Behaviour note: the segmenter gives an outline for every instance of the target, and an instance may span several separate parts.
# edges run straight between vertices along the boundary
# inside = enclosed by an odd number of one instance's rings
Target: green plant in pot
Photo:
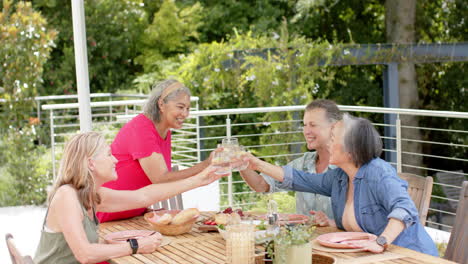
[[[312,263],[312,246],[311,241],[315,226],[309,225],[287,225],[280,228],[280,232],[274,239],[274,241],[267,246],[267,252],[272,257],[275,264],[308,264]]]

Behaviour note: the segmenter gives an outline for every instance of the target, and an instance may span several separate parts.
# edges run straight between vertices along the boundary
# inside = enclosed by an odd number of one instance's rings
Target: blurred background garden
[[[377,0],[233,0],[218,1],[208,0],[85,0],[85,13],[90,89],[90,93],[102,93],[144,95],[148,93],[155,82],[169,78],[177,78],[190,88],[193,96],[199,96],[198,109],[227,109],[231,108],[302,105],[317,97],[331,99],[342,105],[369,106],[383,106],[383,65],[341,66],[329,65],[325,67],[310,62],[331,58],[346,45],[372,43],[445,43],[466,42],[468,34],[467,20],[468,6],[464,0],[403,1]],[[39,115],[38,96],[59,95],[73,95],[77,93],[71,12],[71,1],[49,0],[22,1],[2,0],[0,21],[0,206],[31,205],[45,205],[47,187],[53,179],[51,152],[50,120]],[[436,62],[413,65],[415,84],[403,88],[414,91],[409,100],[401,102],[403,108],[468,112],[466,91],[468,76],[467,62]],[[431,145],[424,150],[429,156],[420,159],[421,164],[430,163],[440,170],[467,170],[467,164],[454,160],[435,161],[430,155],[442,155],[462,159],[467,157],[467,148]],[[468,131],[465,119],[434,119],[430,117],[420,117],[416,125],[429,126],[436,121],[439,126],[458,131]],[[467,145],[468,135],[439,134],[433,131],[422,131],[419,138]],[[233,127],[232,135],[275,132],[285,124],[278,123],[267,127]],[[268,156],[282,149],[292,153],[306,152],[305,145],[296,145],[253,150],[257,155]],[[270,121],[301,119],[301,115],[271,113],[259,118]],[[395,19],[396,14],[407,11],[405,1],[415,4],[415,20]],[[278,194],[282,211],[294,210],[294,197],[287,194]],[[121,124],[93,127],[105,133],[110,141]],[[243,145],[259,145],[272,140],[271,137],[244,138]],[[209,125],[225,121],[221,117],[205,117],[202,122]],[[238,204],[244,200],[261,199],[254,194],[236,195]],[[279,164],[284,164],[293,157],[266,158]],[[303,141],[301,133],[283,136],[292,141]],[[249,122],[259,117],[245,115],[235,122]],[[261,50],[266,56],[251,56],[246,51]],[[267,198],[263,199],[251,207],[264,208]],[[236,185],[236,192],[248,191],[247,185]],[[368,114],[373,121],[383,122],[383,117]],[[445,196],[439,187],[434,186],[434,194]],[[214,140],[204,147],[209,150],[217,145]],[[205,136],[216,133],[207,129]],[[56,102],[45,99],[42,104]],[[233,181],[241,181],[236,174]],[[240,60],[238,54],[246,52]],[[220,203],[226,205],[225,196]]]

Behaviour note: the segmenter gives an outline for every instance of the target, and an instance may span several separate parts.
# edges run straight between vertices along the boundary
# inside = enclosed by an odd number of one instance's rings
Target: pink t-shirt
[[[171,168],[171,132],[169,131],[165,139],[161,138],[154,126],[152,121],[142,114],[139,114],[122,127],[111,145],[111,151],[118,161],[116,168],[118,179],[107,183],[102,186],[116,190],[136,190],[151,184],[150,180],[142,168],[138,159],[150,156],[153,152],[162,154],[169,171]],[[145,214],[146,208],[140,208],[126,211],[109,213],[97,212],[98,219],[102,222],[128,218]]]

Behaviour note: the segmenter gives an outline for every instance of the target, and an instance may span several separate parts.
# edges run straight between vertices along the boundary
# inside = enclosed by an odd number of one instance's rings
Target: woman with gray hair
[[[210,158],[185,170],[171,171],[171,129],[178,129],[182,128],[184,121],[189,116],[190,102],[190,90],[181,83],[175,80],[167,80],[155,85],[151,94],[144,107],[143,113],[136,116],[122,127],[111,145],[112,153],[118,160],[116,168],[118,175],[118,179],[104,185],[105,187],[116,190],[135,190],[154,183],[165,183],[184,179],[195,175],[200,172],[210,164]],[[146,207],[127,211],[111,213],[98,212],[97,216],[101,222],[133,217],[146,213]]]
[[[311,175],[305,172],[294,169],[288,166],[280,167],[265,162],[249,154],[250,168],[264,173],[280,181],[282,188],[297,191],[317,193],[331,197],[333,213],[337,227],[349,231],[366,232],[379,236],[375,241],[355,242],[356,246],[362,247],[372,252],[379,253],[385,250],[389,244],[393,244],[412,249],[420,252],[437,256],[439,252],[431,238],[420,223],[417,210],[407,191],[407,182],[399,178],[395,170],[390,164],[379,158],[382,151],[382,143],[378,133],[368,119],[358,118],[345,114],[342,121],[337,122],[334,126],[331,133],[330,156],[330,163],[339,167],[324,173]]]

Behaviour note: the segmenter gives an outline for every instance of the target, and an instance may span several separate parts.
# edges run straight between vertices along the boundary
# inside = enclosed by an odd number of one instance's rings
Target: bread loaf
[[[183,210],[173,217],[171,224],[177,225],[178,224],[182,224],[192,219],[200,214],[197,208],[190,208],[188,209]]]
[[[173,219],[171,214],[167,213],[166,213],[160,217],[159,218],[156,222],[156,223],[166,225],[170,223],[171,223],[172,219]]]
[[[215,220],[216,224],[220,225],[235,224],[239,224],[241,223],[241,219],[240,215],[235,212],[234,212],[230,214],[223,213],[219,213],[215,215]]]

